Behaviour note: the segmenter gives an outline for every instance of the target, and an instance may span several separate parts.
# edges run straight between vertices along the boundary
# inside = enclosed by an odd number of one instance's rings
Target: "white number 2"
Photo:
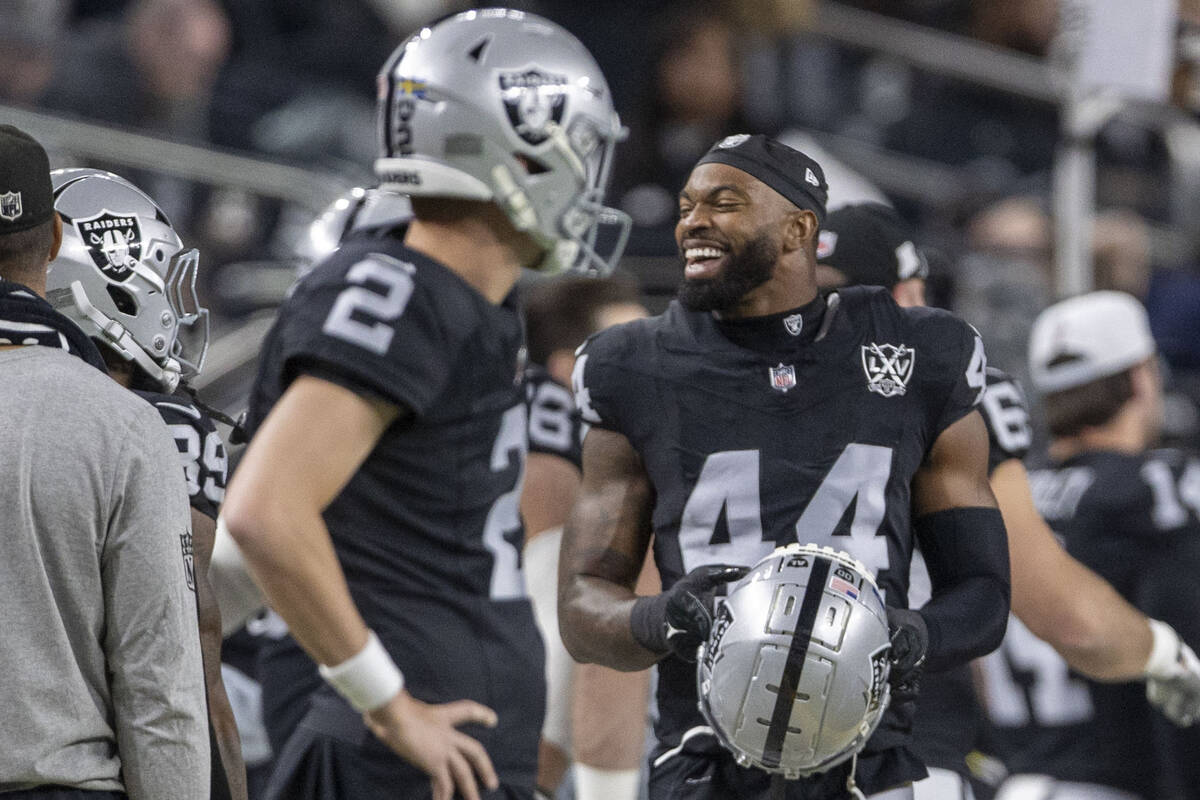
[[[759,486],[759,450],[741,450],[709,454],[681,515],[679,538],[685,572],[711,563],[753,564],[772,550],[776,543],[763,540]],[[889,567],[886,538],[876,536],[886,510],[885,494],[892,463],[892,449],[882,446],[852,443],[844,449],[812,497],[796,525],[797,542],[836,545],[831,535],[852,502],[856,504],[850,531],[851,544],[844,547],[876,573]],[[729,543],[712,543],[712,533],[723,511],[729,535]]]
[[[494,472],[501,472],[509,468],[514,457],[519,460],[520,470],[514,488],[495,500],[486,519],[482,537],[484,546],[493,554],[493,566],[490,578],[489,597],[498,600],[520,598],[526,595],[524,578],[520,563],[521,540],[513,541],[509,537],[522,526],[519,510],[524,473],[525,454],[527,447],[527,417],[524,403],[508,409],[503,416],[499,432],[491,453],[490,469]]]
[[[392,326],[386,324],[400,317],[408,303],[413,290],[414,265],[382,254],[375,253],[351,266],[346,275],[346,281],[360,285],[346,287],[339,294],[322,328],[323,332],[350,342],[379,355],[385,355],[395,332]],[[384,286],[383,293],[366,287],[368,281]],[[375,321],[366,322],[355,317],[356,313]]]

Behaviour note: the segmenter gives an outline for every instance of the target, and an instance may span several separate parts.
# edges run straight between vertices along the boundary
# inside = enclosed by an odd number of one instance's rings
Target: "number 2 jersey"
[[[1147,704],[1144,683],[1096,683],[1072,672],[1064,660],[1048,645],[1013,618],[1002,647],[984,659],[988,711],[995,728],[995,740],[1011,773],[1041,773],[1063,780],[1106,785],[1149,798],[1200,798],[1200,729],[1178,730]],[[1029,474],[1036,506],[1072,555],[1108,581],[1126,599],[1149,616],[1168,622],[1193,649],[1200,645],[1200,475],[1200,460],[1171,449],[1135,454],[1093,450]]]
[[[753,564],[779,544],[813,542],[849,552],[873,570],[891,605],[905,605],[913,540],[910,516],[912,478],[939,434],[974,408],[984,390],[985,362],[981,340],[968,325],[938,309],[900,309],[884,289],[855,287],[821,299],[795,314],[724,323],[672,303],[663,315],[610,329],[592,337],[581,351],[575,366],[576,403],[586,422],[623,434],[640,455],[655,492],[652,516],[655,556],[665,589],[695,567],[710,563]],[[697,707],[695,666],[670,655],[659,663],[657,734],[662,748],[676,747],[687,732],[705,726]],[[862,787],[877,790],[924,775],[919,762],[896,749],[906,744],[908,722],[891,710],[858,762]],[[753,350],[736,343],[748,329],[774,325]]]
[[[518,507],[527,442],[526,407],[519,379],[523,332],[514,296],[495,306],[450,270],[392,238],[353,238],[301,280],[284,304],[266,340],[248,414],[248,428],[252,435],[293,380],[302,373],[338,384],[366,397],[381,399],[403,410],[323,515],[357,607],[403,671],[411,694],[429,703],[468,698],[490,705],[499,714],[500,726],[481,737],[504,780],[531,780],[543,708],[542,647],[525,591],[520,556],[523,534]]]

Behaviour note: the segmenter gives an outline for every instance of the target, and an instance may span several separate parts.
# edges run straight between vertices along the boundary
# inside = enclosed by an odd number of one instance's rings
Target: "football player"
[[[529,798],[533,791],[544,700],[543,649],[523,586],[519,505],[528,429],[521,383],[522,328],[512,289],[523,266],[555,269],[584,260],[599,270],[608,266],[596,243],[609,240],[619,250],[629,221],[600,203],[620,126],[603,76],[580,42],[541,17],[501,8],[459,13],[417,33],[398,49],[379,74],[382,157],[375,164],[383,187],[411,194],[414,219],[399,237],[353,239],[312,270],[292,291],[265,343],[246,423],[253,437],[229,487],[222,517],[268,599],[327,680],[277,759],[267,798],[423,797],[478,799],[481,783],[491,797]],[[601,219],[621,222],[614,237],[598,236]]]
[[[577,405],[591,428],[583,444],[583,487],[564,534],[559,626],[574,657],[632,671],[658,663],[658,740],[650,771],[650,798],[843,798],[855,783],[868,795],[911,796],[905,785],[926,775],[908,744],[913,682],[920,667],[944,669],[989,651],[1000,642],[1008,612],[1008,564],[1003,524],[987,481],[987,432],[976,407],[986,385],[983,343],[971,328],[942,310],[899,308],[885,289],[856,287],[825,297],[817,291],[815,249],[828,191],[818,163],[766,137],[742,135],[726,137],[701,158],[680,194],[676,238],[685,262],[680,296],[663,315],[596,334],[581,351],[574,373]],[[856,760],[796,782],[736,764],[697,710],[695,652],[709,631],[711,594],[781,543],[814,542],[847,551],[873,571],[886,596],[893,635],[891,675],[896,689],[888,715]],[[777,708],[746,716],[746,724],[760,727],[766,753],[777,760],[788,736],[802,735],[787,723],[795,693],[778,691]],[[914,531],[929,557],[935,597],[919,612],[905,608]],[[651,538],[665,591],[639,600],[631,590]],[[772,686],[797,685],[796,660],[788,658],[781,674],[761,663],[762,679]]]
[[[209,578],[209,559],[212,552],[217,511],[225,490],[227,460],[224,445],[207,410],[185,392],[187,379],[198,373],[204,361],[208,337],[207,310],[201,307],[195,292],[198,253],[185,248],[167,218],[152,199],[128,181],[112,173],[94,169],[62,169],[51,172],[55,208],[63,219],[64,243],[47,274],[47,298],[95,340],[113,378],[154,405],[170,429],[180,453],[191,502],[192,532],[192,581],[195,585],[209,714],[213,761],[212,798],[246,798],[247,788],[239,738],[220,670],[221,630],[220,614]]]
[[[1031,380],[1042,398],[1051,435],[1050,466],[1029,473],[1036,507],[1075,557],[1094,570],[1143,612],[1171,623],[1189,645],[1200,643],[1200,587],[1194,577],[1200,568],[1200,462],[1177,451],[1151,450],[1161,426],[1162,399],[1155,347],[1144,308],[1130,295],[1106,291],[1074,297],[1047,308],[1033,324],[1029,346]],[[1026,626],[1012,622],[1002,648],[984,660],[988,708],[1002,752],[1015,776],[1003,785],[1000,798],[1200,798],[1200,731],[1169,726],[1151,708],[1146,695],[1181,725],[1197,721],[1200,661],[1173,633],[1159,634],[1165,623],[1151,622],[1156,631],[1150,663],[1182,676],[1174,681],[1099,683],[1082,679]],[[1046,580],[1062,582],[1061,573]]]
[[[648,711],[649,673],[621,673],[593,664],[575,665],[562,644],[557,619],[558,568],[562,528],[579,487],[582,428],[569,388],[576,350],[590,334],[621,322],[646,317],[635,282],[613,278],[566,277],[529,285],[524,304],[530,363],[526,371],[527,395],[530,404],[529,453],[520,510],[527,529],[524,556],[529,592],[546,647],[547,706],[539,760],[538,788],[549,798],[555,795],[569,764],[574,761],[574,789],[577,800],[634,800],[638,794]],[[658,592],[658,575],[651,562],[647,563],[636,587],[641,595]]]
[[[1036,511],[1022,462],[1032,438],[1023,392],[1013,378],[989,365],[987,387],[980,409],[989,432],[989,469],[992,487],[1007,528],[1011,569],[1013,614],[1035,635],[1052,645],[1075,670],[1101,681],[1161,679],[1168,695],[1193,704],[1185,713],[1197,714],[1200,695],[1185,695],[1187,683],[1172,667],[1154,662],[1153,652],[1174,652],[1179,638],[1167,624],[1150,620],[1118,595],[1108,583],[1066,553]],[[830,213],[821,232],[818,247],[818,281],[824,289],[856,285],[880,285],[889,289],[900,306],[924,306],[928,264],[905,221],[890,207],[874,202],[846,206]],[[978,743],[984,716],[976,701],[969,669],[964,666],[942,673],[927,673],[922,681],[913,733],[916,746],[931,775],[915,785],[916,800],[959,800],[970,797],[968,755]],[[909,605],[920,606],[929,596],[928,575],[918,551],[909,592]]]

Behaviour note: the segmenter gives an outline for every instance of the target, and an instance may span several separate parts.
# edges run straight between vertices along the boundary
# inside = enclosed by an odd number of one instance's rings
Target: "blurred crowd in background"
[[[1059,105],[921,69],[900,58],[819,34],[817,20],[832,9],[860,11],[1052,62],[1060,16],[1057,0],[705,0],[544,0],[507,4],[546,15],[575,33],[595,55],[609,80],[629,137],[620,150],[609,201],[630,213],[636,224],[623,267],[640,280],[649,307],[660,310],[679,278],[673,238],[677,192],[694,160],[721,136],[736,132],[771,133],[817,157],[829,175],[832,207],[850,200],[885,199],[916,227],[932,263],[931,300],[955,310],[983,331],[993,363],[1024,376],[1025,336],[1033,316],[1054,298],[1053,168],[1063,139]],[[395,45],[425,22],[475,4],[452,0],[6,0],[0,4],[0,104],[43,111],[345,176],[346,185],[368,182],[375,151],[375,75]],[[1177,58],[1168,104],[1124,109],[1103,126],[1096,141],[1098,172],[1093,250],[1095,287],[1126,289],[1146,301],[1173,383],[1168,433],[1180,443],[1200,443],[1200,34],[1200,0],[1180,0]],[[84,163],[117,169],[158,199],[203,258],[203,294],[222,328],[254,307],[238,300],[230,275],[247,264],[291,263],[312,211],[250,191],[186,181],[166,171],[134,170],[59,151],[54,166]],[[871,165],[855,160],[855,152],[874,153]]]

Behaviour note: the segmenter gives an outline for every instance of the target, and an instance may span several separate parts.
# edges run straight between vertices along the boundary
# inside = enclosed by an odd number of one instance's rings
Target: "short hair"
[[[1043,400],[1047,423],[1052,437],[1063,437],[1079,435],[1085,428],[1102,426],[1110,422],[1133,395],[1132,368],[1082,385],[1046,395]],[[1056,366],[1063,360],[1072,358],[1068,356],[1054,359],[1049,366]]]
[[[39,282],[45,275],[47,261],[54,239],[54,219],[53,214],[50,219],[43,223],[19,232],[0,235],[0,278],[11,281],[24,284]]]
[[[599,328],[599,313],[606,307],[618,304],[641,302],[637,283],[633,278],[623,275],[614,275],[603,278],[595,278],[580,276],[562,276],[541,281],[530,286],[524,300],[528,353],[530,361],[544,366],[552,353],[562,349],[574,350]]]

